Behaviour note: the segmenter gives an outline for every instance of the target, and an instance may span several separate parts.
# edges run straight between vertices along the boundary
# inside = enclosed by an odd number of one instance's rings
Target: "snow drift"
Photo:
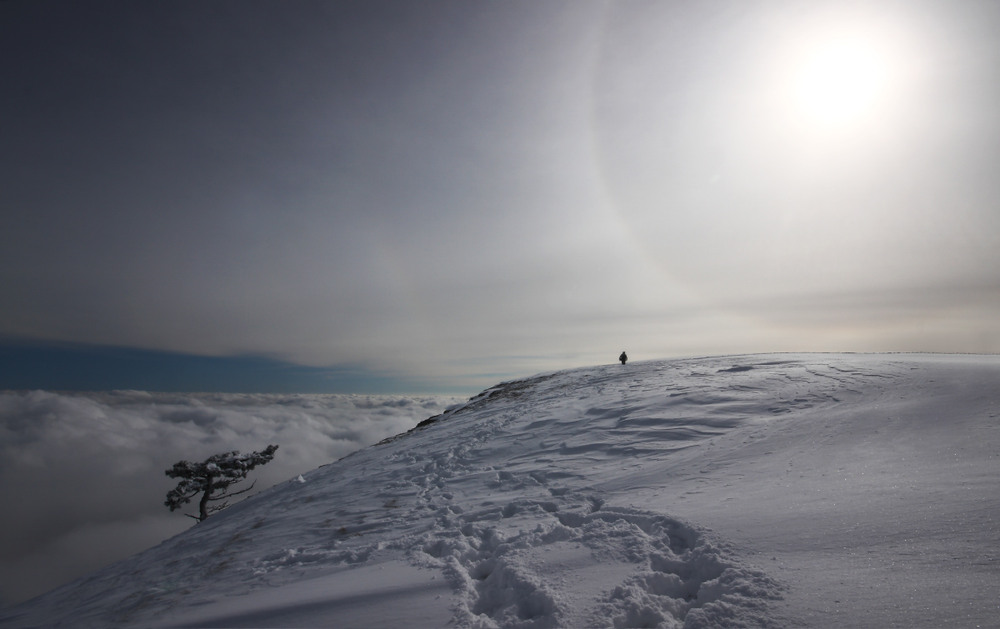
[[[286,482],[227,510],[150,550],[0,614],[3,627],[389,626],[550,627],[988,626],[995,622],[1000,588],[997,488],[1000,399],[1000,358],[978,356],[812,354],[723,357],[606,366],[553,373],[499,385],[405,433]]]

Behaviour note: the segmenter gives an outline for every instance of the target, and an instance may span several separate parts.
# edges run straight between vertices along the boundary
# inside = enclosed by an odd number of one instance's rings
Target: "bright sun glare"
[[[852,121],[868,113],[877,106],[888,79],[885,55],[869,43],[855,38],[841,38],[821,44],[804,56],[794,79],[794,96],[801,113],[819,123],[837,125]]]
[[[880,29],[876,23],[869,23],[865,29],[839,28],[833,24],[817,29],[803,29],[784,51],[782,76],[786,114],[810,133],[837,133],[862,130],[869,124],[876,123],[887,115],[894,90],[898,85],[905,57],[890,28]]]

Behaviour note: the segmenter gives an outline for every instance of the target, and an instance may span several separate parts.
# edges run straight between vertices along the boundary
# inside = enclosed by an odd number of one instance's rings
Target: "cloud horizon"
[[[163,475],[178,460],[200,461],[219,452],[260,450],[272,443],[280,446],[274,460],[254,471],[249,480],[258,491],[334,461],[358,449],[407,430],[464,398],[449,396],[313,395],[291,394],[199,394],[132,391],[73,393],[33,391],[0,393],[0,501],[18,507],[0,523],[0,605],[13,604],[151,546],[190,527],[192,521],[182,515],[190,510],[171,513],[163,506],[164,496],[177,483]]]

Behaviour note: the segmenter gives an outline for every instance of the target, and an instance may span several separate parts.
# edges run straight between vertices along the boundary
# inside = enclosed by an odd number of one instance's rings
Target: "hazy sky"
[[[408,389],[484,386],[511,375],[615,360],[622,348],[639,358],[775,350],[1000,352],[1000,3],[985,1],[816,2],[782,1],[655,2],[519,1],[393,2],[12,0],[0,3],[0,339],[18,352],[84,352],[112,351],[272,362],[327,374],[334,389],[345,369]],[[10,358],[0,385],[52,387],[52,379],[24,384]]]

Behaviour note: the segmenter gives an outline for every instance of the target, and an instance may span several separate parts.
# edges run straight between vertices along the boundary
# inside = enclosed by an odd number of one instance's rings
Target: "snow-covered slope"
[[[882,627],[997,626],[1000,594],[1000,356],[781,354],[653,362],[572,370],[501,384],[411,431],[270,489],[141,554],[0,614],[2,627],[210,626],[461,627]]]

